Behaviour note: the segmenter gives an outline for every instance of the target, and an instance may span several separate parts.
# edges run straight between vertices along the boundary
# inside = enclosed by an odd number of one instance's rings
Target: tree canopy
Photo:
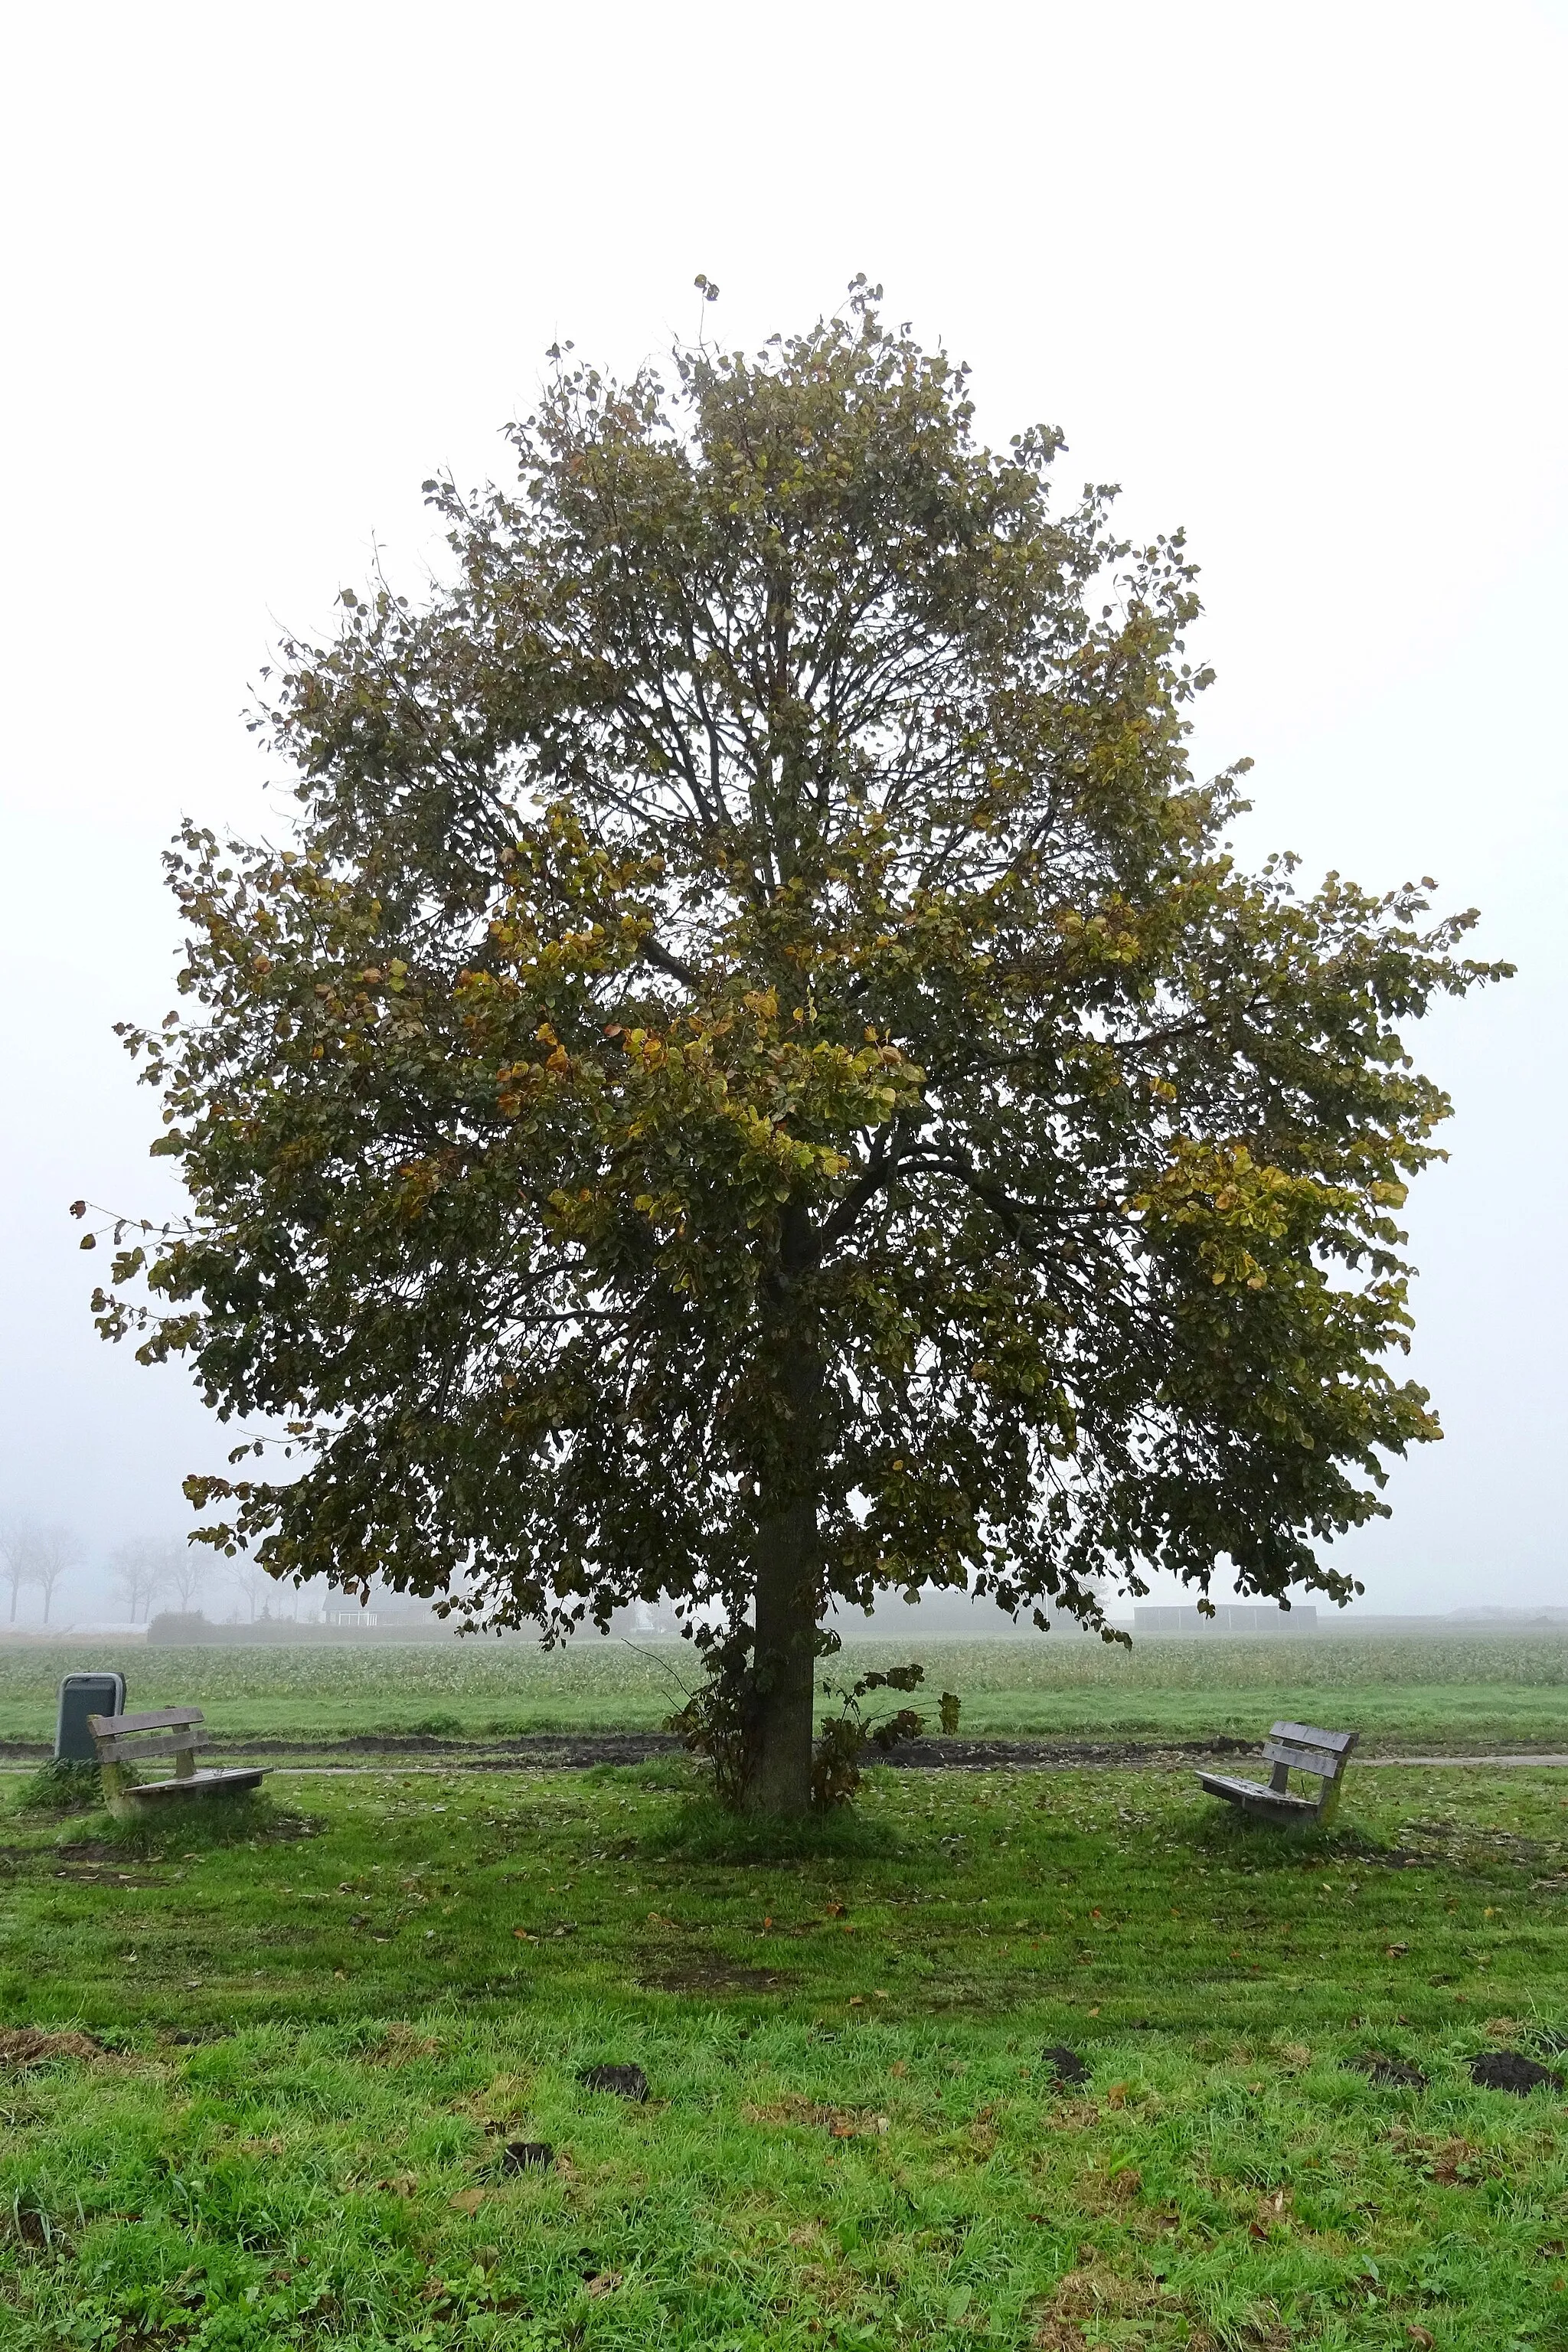
[[[667,1592],[708,1633],[746,1734],[741,1788],[769,1808],[805,1802],[813,1665],[828,1607],[935,1581],[1100,1623],[1100,1591],[1172,1570],[1202,1592],[1223,1560],[1250,1594],[1350,1591],[1320,1547],[1378,1512],[1386,1459],[1440,1433],[1424,1391],[1392,1369],[1411,1328],[1398,1213],[1448,1105],[1400,1041],[1434,999],[1501,971],[1458,956],[1472,914],[1431,918],[1426,884],[1371,897],[1336,876],[1304,896],[1285,856],[1246,873],[1225,847],[1246,767],[1202,782],[1189,770],[1195,580],[1180,534],[1128,544],[1105,488],[1052,506],[1053,429],[980,446],[964,370],[886,323],[862,281],[840,314],[751,357],[701,345],[619,383],[559,352],[537,415],[510,431],[516,479],[477,494],[425,485],[450,538],[449,574],[422,598],[345,590],[334,642],[289,645],[263,724],[300,796],[297,836],[283,849],[186,830],[169,864],[188,940],[185,1014],[126,1039],[156,1086],[193,1203],[189,1227],[121,1249],[98,1317],[152,1360],[182,1351],[221,1415],[284,1417],[297,1457],[278,1474],[189,1480],[219,1542],[257,1542],[273,1572],[460,1595],[476,1622],[565,1629]]]

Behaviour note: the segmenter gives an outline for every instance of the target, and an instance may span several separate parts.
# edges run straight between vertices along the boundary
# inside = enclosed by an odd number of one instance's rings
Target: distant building
[[[1299,1633],[1316,1631],[1317,1611],[1314,1604],[1294,1604],[1288,1612],[1274,1604],[1232,1603],[1215,1603],[1212,1616],[1204,1614],[1195,1605],[1136,1605],[1133,1611],[1133,1630],[1136,1634],[1194,1635],[1207,1632],[1255,1634]]]

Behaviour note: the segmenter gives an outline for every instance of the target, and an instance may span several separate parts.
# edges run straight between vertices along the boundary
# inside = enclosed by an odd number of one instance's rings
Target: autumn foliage
[[[743,1746],[736,1801],[786,1811],[809,1801],[812,1676],[826,1609],[934,1580],[1097,1622],[1102,1585],[1173,1570],[1202,1591],[1223,1559],[1249,1593],[1347,1591],[1320,1547],[1377,1511],[1385,1459],[1438,1433],[1425,1394],[1394,1368],[1410,1328],[1398,1213],[1447,1105],[1406,1058],[1401,1027],[1486,971],[1456,953],[1471,916],[1431,919],[1424,886],[1370,897],[1338,877],[1299,896],[1289,859],[1247,874],[1225,849],[1241,772],[1202,782],[1188,771],[1194,578],[1179,536],[1129,546],[1100,489],[1058,511],[1047,495],[1060,436],[1031,429],[997,455],[976,444],[963,371],[882,324],[863,285],[839,316],[750,359],[700,347],[621,386],[560,357],[538,415],[513,432],[516,480],[472,498],[426,486],[450,534],[450,576],[422,601],[347,592],[334,643],[290,646],[264,726],[300,796],[298,835],[283,851],[185,832],[169,868],[189,942],[180,1020],[130,1034],[192,1194],[190,1228],[121,1251],[99,1318],[153,1359],[182,1351],[221,1412],[287,1422],[296,1457],[278,1472],[191,1480],[220,1542],[257,1542],[274,1571],[455,1594],[473,1620],[562,1631],[637,1596],[672,1592],[713,1646]]]

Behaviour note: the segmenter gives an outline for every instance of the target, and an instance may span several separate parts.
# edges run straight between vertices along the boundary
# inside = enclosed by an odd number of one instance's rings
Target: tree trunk
[[[809,1261],[812,1234],[805,1210],[792,1202],[783,1215],[779,1267],[771,1288],[771,1330],[766,1340],[779,1415],[764,1473],[755,1555],[753,1688],[748,1709],[748,1771],[742,1801],[746,1811],[783,1816],[803,1814],[810,1806],[816,1635],[821,1592],[817,1510],[825,1370],[799,1320],[794,1282]]]
[[[816,1511],[814,1498],[798,1496],[763,1522],[759,1530],[755,1597],[754,1692],[749,1732],[750,1767],[742,1801],[745,1811],[780,1816],[802,1814],[809,1810],[812,1756],[815,1642],[817,1611]]]

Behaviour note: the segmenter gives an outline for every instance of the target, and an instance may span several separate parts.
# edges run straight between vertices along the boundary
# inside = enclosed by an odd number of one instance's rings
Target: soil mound
[[[643,2069],[636,2064],[601,2063],[584,2071],[580,2078],[587,2088],[606,2092],[635,2101],[646,2101],[648,2095],[648,2083]]]
[[[1517,2051],[1504,2051],[1482,2053],[1469,2060],[1472,2081],[1479,2087],[1506,2091],[1522,2096],[1540,2087],[1563,2088],[1563,2076]]]

